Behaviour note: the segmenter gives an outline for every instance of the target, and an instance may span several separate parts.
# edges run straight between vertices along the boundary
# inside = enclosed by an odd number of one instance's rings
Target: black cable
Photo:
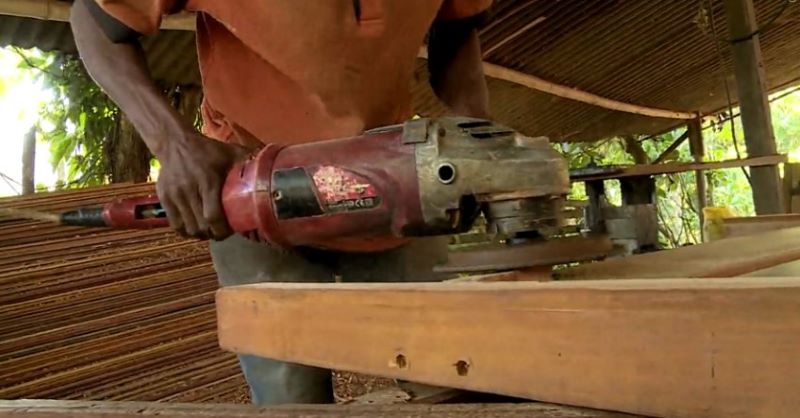
[[[759,27],[754,31],[749,34],[728,40],[729,43],[734,44],[750,40],[751,39],[756,36],[764,33],[771,28],[771,27],[777,20],[785,11],[790,3],[793,3],[797,0],[785,0],[782,5],[779,11],[774,14],[765,24]],[[713,21],[713,14],[710,19]]]

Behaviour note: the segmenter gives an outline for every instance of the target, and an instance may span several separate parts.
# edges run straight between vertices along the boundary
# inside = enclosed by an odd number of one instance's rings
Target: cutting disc
[[[435,271],[452,273],[459,272],[475,272],[511,270],[537,266],[549,266],[574,262],[598,259],[607,256],[613,249],[613,244],[607,235],[592,235],[557,238],[544,241],[513,245],[498,243],[476,246],[469,250],[450,252],[447,264],[435,266]]]

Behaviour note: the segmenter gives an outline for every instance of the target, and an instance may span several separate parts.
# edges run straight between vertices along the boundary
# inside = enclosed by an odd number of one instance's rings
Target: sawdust
[[[60,223],[60,216],[57,214],[43,212],[25,209],[5,208],[0,208],[0,218],[4,217],[34,220],[55,223]]]
[[[337,403],[343,403],[351,401],[355,398],[388,387],[397,386],[397,383],[392,379],[383,378],[370,376],[347,372],[334,371],[333,377],[334,395]]]

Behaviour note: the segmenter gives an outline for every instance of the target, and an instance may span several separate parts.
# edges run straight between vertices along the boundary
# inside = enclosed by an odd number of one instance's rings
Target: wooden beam
[[[800,228],[776,230],[754,235],[725,239],[703,244],[603,261],[560,270],[556,274],[556,278],[562,280],[580,280],[646,278],[653,279],[675,277],[701,278],[712,277],[732,277],[800,259]]]
[[[432,405],[416,404],[382,405],[291,405],[264,407],[248,405],[159,403],[155,402],[108,402],[41,400],[16,400],[12,401],[0,401],[0,418],[128,418],[145,417],[178,418],[336,418],[344,417],[363,418],[402,418],[414,416],[424,416],[428,418],[616,418],[634,418],[630,415],[540,403],[473,405]]]
[[[611,99],[583,91],[579,89],[562,85],[525,73],[484,61],[483,70],[486,76],[514,83],[562,98],[589,104],[611,110],[659,118],[688,120],[696,117],[696,113],[670,110],[649,107],[632,104]],[[427,59],[427,48],[422,47],[418,54],[419,58]]]
[[[734,40],[731,44],[733,64],[736,78],[739,103],[741,110],[741,116],[747,150],[750,156],[758,156],[771,155],[777,152],[771,119],[765,73],[758,31],[759,29],[752,0],[724,0],[725,7],[730,35]],[[779,177],[777,165],[751,168],[751,181],[754,203],[757,215],[782,213],[783,209]]]
[[[689,131],[687,130],[670,144],[667,149],[666,149],[654,160],[653,160],[651,164],[657,164],[661,163],[665,159],[681,145],[685,142],[689,135]]]
[[[519,84],[529,88],[563,98],[573,100],[611,110],[651,117],[671,119],[690,119],[695,117],[695,113],[662,109],[643,106],[619,101],[594,94],[575,88],[557,84],[541,78],[505,67],[487,62],[483,62],[483,68],[485,75],[491,77]]]
[[[227,350],[323,367],[335,368],[425,383],[652,416],[689,417],[795,417],[800,404],[800,355],[800,278],[733,278],[530,283],[320,284],[264,284],[223,288],[217,293],[219,344]]]
[[[700,170],[708,170],[771,165],[779,164],[787,161],[786,155],[772,155],[768,156],[712,162],[667,163],[655,165],[651,164],[623,166],[616,166],[613,170],[608,173],[600,174],[591,173],[587,174],[574,174],[570,176],[572,181],[581,181],[604,180],[647,175],[657,175]]]
[[[54,21],[67,22],[69,21],[71,3],[60,0],[9,0],[0,2],[0,15],[6,15]],[[193,13],[183,13],[179,14],[165,16],[162,22],[161,29],[176,30],[195,30],[195,17]]]

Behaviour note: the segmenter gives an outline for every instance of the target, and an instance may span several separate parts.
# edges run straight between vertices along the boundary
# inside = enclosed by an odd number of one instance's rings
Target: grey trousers
[[[433,272],[433,265],[444,263],[447,258],[447,237],[418,239],[402,247],[384,252],[367,254],[330,252],[306,248],[289,251],[278,250],[234,235],[224,241],[212,241],[210,246],[213,263],[221,286],[228,286],[266,282],[333,282],[337,275],[346,282],[380,282],[437,281],[448,277]],[[259,405],[291,403],[333,403],[332,375],[331,371],[249,355],[239,355],[240,365],[250,388],[253,403]]]

